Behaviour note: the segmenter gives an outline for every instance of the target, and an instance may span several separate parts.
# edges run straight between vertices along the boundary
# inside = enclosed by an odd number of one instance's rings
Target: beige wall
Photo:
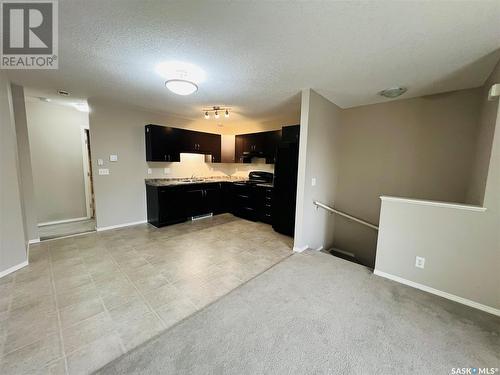
[[[24,91],[23,87],[16,85],[11,85],[13,106],[16,129],[18,152],[21,182],[21,194],[22,200],[24,229],[27,241],[39,239],[39,235],[37,223],[36,201],[35,200],[31,161],[31,156],[25,102]]]
[[[86,217],[87,214],[83,168],[83,159],[81,127],[88,127],[88,114],[66,106],[38,101],[32,99],[26,101],[26,107],[31,155],[34,187],[38,219],[39,223]]]
[[[303,95],[301,126],[302,134],[307,131],[307,137],[301,138],[301,162],[302,178],[299,171],[298,209],[297,214],[302,226],[298,226],[296,246],[332,247],[355,254],[356,258],[366,265],[374,266],[377,240],[377,231],[339,216],[332,217],[322,211],[315,212],[311,200],[318,199],[338,209],[377,225],[379,220],[381,195],[389,195],[455,202],[466,202],[475,153],[481,95],[482,89],[471,89],[443,94],[347,109],[343,110],[312,91],[309,100]],[[317,187],[311,187],[311,177],[317,177]]]
[[[471,182],[467,194],[467,201],[474,204],[481,205],[483,204],[492,146],[493,136],[495,129],[495,123],[494,119],[496,118],[498,104],[497,100],[492,101],[484,100],[488,93],[491,86],[495,83],[500,83],[500,62],[499,62],[481,90],[481,95],[483,99],[481,103],[481,109],[479,123],[479,128],[476,145],[476,153],[474,161],[474,167]]]
[[[196,155],[182,155],[181,163],[171,163],[145,162],[145,151],[144,126],[149,123],[203,131],[222,132],[217,126],[211,128],[203,123],[192,123],[187,120],[168,115],[149,112],[136,108],[127,107],[114,103],[95,101],[90,100],[90,122],[91,144],[97,217],[97,228],[146,221],[145,178],[189,177],[193,174],[200,177],[207,176],[239,175],[243,176],[252,170],[273,171],[273,166],[264,164],[218,164],[205,163],[202,156]],[[98,168],[106,168],[110,169],[110,174],[105,176],[98,176]],[[109,162],[109,157],[112,153],[118,155],[118,162]],[[267,129],[263,126],[258,130],[266,130],[277,129],[274,123]],[[104,159],[105,166],[97,166],[97,159]],[[164,174],[164,168],[169,168],[168,174]],[[152,174],[148,174],[148,168],[152,170]]]
[[[335,203],[336,208],[375,224],[379,221],[381,194],[453,202],[465,202],[473,165],[481,93],[481,89],[471,89],[407,100],[401,100],[343,110],[341,116],[341,126],[338,154],[339,173]],[[355,254],[365,264],[373,267],[377,240],[377,231],[340,217],[336,220],[334,246],[338,248]]]
[[[473,301],[497,310],[485,309],[493,313],[500,314],[500,227],[500,115],[497,97],[494,102],[486,100],[489,87],[494,83],[500,83],[500,66],[498,66],[481,92],[481,111],[482,127],[487,129],[491,136],[492,141],[485,138],[479,143],[491,145],[487,151],[490,167],[480,173],[481,179],[485,179],[485,191],[479,188],[477,197],[484,194],[484,202],[485,212],[477,212],[464,209],[449,208],[389,201],[382,204],[381,221],[376,263],[376,270]],[[416,255],[426,257],[425,269],[418,269],[414,267]],[[481,155],[484,150],[478,150]]]
[[[22,207],[21,202],[21,190],[19,168],[19,163],[17,153],[17,142],[12,102],[11,88],[9,82],[3,73],[0,72],[0,124],[1,128],[0,139],[0,216],[0,274],[27,261],[26,243],[26,239],[24,231]]]
[[[294,249],[299,250],[306,248],[320,249],[324,247],[327,248],[332,244],[334,224],[336,218],[323,210],[316,210],[312,203],[315,199],[330,205],[334,203],[336,195],[336,187],[338,183],[338,158],[337,151],[340,126],[340,108],[312,90],[307,89],[302,91],[302,105],[298,181],[295,236],[294,241]],[[316,178],[316,185],[312,186],[312,178]]]

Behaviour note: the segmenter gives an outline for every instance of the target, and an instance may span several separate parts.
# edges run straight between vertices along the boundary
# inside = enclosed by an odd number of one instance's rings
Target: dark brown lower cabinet
[[[184,221],[191,217],[203,215],[211,213],[216,214],[227,212],[222,197],[223,183],[215,183],[193,184],[163,186],[156,186],[146,185],[148,222],[154,226],[159,227]]]
[[[185,193],[181,186],[163,186],[161,187],[146,185],[147,201],[147,208],[148,222],[157,227],[181,222],[186,220]]]

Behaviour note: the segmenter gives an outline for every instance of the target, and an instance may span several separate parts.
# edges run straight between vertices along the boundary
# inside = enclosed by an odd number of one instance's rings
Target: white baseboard
[[[400,283],[429,293],[434,294],[447,299],[481,310],[500,317],[500,309],[481,304],[477,302],[445,292],[441,291],[425,285],[421,284],[390,274],[375,269],[374,274]]]
[[[90,217],[86,217],[88,216],[84,217],[74,218],[61,220],[48,222],[38,223],[38,227],[42,227],[50,225],[60,224],[74,222],[86,220],[90,219]]]
[[[300,247],[293,247],[293,251],[296,252],[300,253],[308,249],[314,250],[317,251],[322,251],[324,247],[322,246],[319,247],[315,249],[312,249],[307,245]]]
[[[96,227],[96,229],[98,232],[103,231],[121,228],[131,226],[143,224],[148,222],[145,220],[141,221],[135,222],[120,224],[111,226],[103,227]]]
[[[299,247],[295,247],[294,245],[293,250],[295,252],[296,252],[300,253],[308,249],[309,248],[306,244],[305,246]]]
[[[33,244],[38,243],[40,242],[40,238],[35,238],[37,239],[33,239],[29,240],[28,244],[30,245]]]
[[[10,268],[0,272],[0,278],[1,278],[24,267],[28,265],[28,260],[25,261]]]

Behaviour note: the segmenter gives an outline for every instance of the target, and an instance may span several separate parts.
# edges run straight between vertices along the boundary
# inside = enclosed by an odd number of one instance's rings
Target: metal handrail
[[[358,218],[348,214],[341,211],[339,211],[329,206],[317,201],[313,201],[313,203],[316,207],[316,209],[319,207],[325,209],[325,210],[339,215],[354,221],[371,228],[375,230],[379,230],[378,226],[375,225]]]

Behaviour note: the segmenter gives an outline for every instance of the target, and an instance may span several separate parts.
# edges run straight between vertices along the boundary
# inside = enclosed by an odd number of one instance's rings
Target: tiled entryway
[[[30,265],[0,280],[0,374],[26,374],[39,373],[62,374],[82,374],[89,373],[202,308],[291,254],[292,239],[274,232],[269,225],[241,220],[227,213],[208,219],[180,224],[159,229],[144,225],[45,242],[31,247]]]

